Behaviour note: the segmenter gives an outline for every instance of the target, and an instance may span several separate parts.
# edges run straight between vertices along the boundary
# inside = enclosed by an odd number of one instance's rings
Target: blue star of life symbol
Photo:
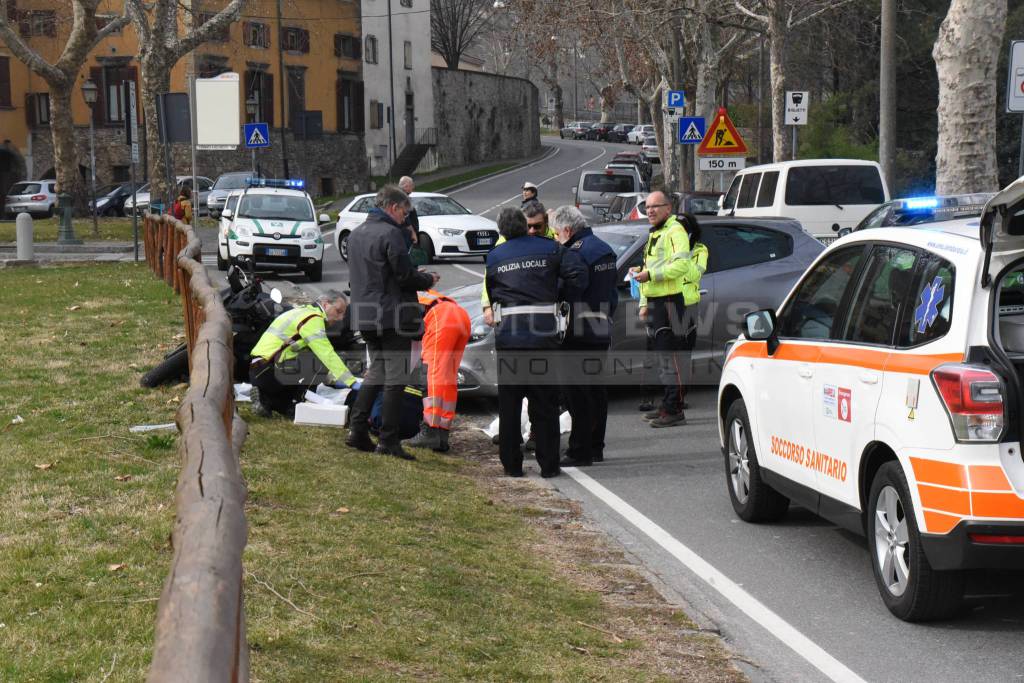
[[[917,333],[924,333],[926,329],[931,327],[938,315],[938,307],[944,297],[944,287],[941,276],[936,276],[930,285],[926,285],[921,294],[920,303],[914,311],[914,321],[917,325]]]

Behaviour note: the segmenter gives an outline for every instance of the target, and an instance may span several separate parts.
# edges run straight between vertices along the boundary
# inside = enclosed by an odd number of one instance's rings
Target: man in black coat
[[[408,231],[407,241],[410,248],[412,244],[418,244],[419,223],[417,209],[413,206],[407,215],[403,227]],[[398,180],[398,187],[410,197],[415,189],[415,184],[413,178],[409,176],[403,176]]]
[[[411,341],[421,338],[423,330],[422,308],[418,301],[417,292],[431,288],[440,279],[437,274],[417,270],[411,263],[403,234],[403,224],[411,208],[408,195],[396,186],[385,186],[379,192],[365,222],[353,230],[349,237],[350,303],[350,328],[361,333],[368,351],[369,365],[352,410],[348,445],[361,450],[378,452],[410,460],[416,458],[402,449],[399,432],[403,390],[410,379],[412,367]],[[369,435],[369,418],[376,397],[383,388],[384,396],[379,443],[375,446]]]

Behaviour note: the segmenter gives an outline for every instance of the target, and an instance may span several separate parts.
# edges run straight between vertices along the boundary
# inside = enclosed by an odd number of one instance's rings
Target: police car
[[[322,281],[324,242],[312,201],[304,189],[303,180],[289,180],[252,178],[247,181],[248,186],[239,196],[234,210],[223,209],[221,221],[229,220],[224,243],[225,257],[229,263],[251,265],[260,270],[289,271],[301,271],[313,282]],[[325,213],[318,217],[321,224],[331,219]]]
[[[778,308],[748,314],[743,333],[728,351],[719,391],[719,425],[730,499],[737,514],[749,523],[778,520],[793,501],[840,525],[867,536],[875,579],[886,607],[899,618],[914,621],[951,617],[963,598],[966,569],[1024,569],[1024,461],[1021,450],[1024,385],[1024,177],[989,200],[978,218],[856,232],[828,246]]]

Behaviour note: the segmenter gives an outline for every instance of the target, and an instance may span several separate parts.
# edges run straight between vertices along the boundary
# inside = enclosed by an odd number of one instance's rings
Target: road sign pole
[[[1024,115],[1021,118],[1021,138],[1019,154],[1018,173],[1018,177],[1024,176]]]
[[[797,126],[793,125],[792,128],[792,158],[794,161],[797,157]]]
[[[256,152],[255,148],[251,148],[251,163],[253,176],[256,177]]]

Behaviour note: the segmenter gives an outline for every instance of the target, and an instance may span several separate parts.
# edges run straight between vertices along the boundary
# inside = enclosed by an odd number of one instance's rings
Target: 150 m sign
[[[699,169],[702,171],[737,171],[745,168],[746,160],[742,157],[701,157],[699,160]]]

